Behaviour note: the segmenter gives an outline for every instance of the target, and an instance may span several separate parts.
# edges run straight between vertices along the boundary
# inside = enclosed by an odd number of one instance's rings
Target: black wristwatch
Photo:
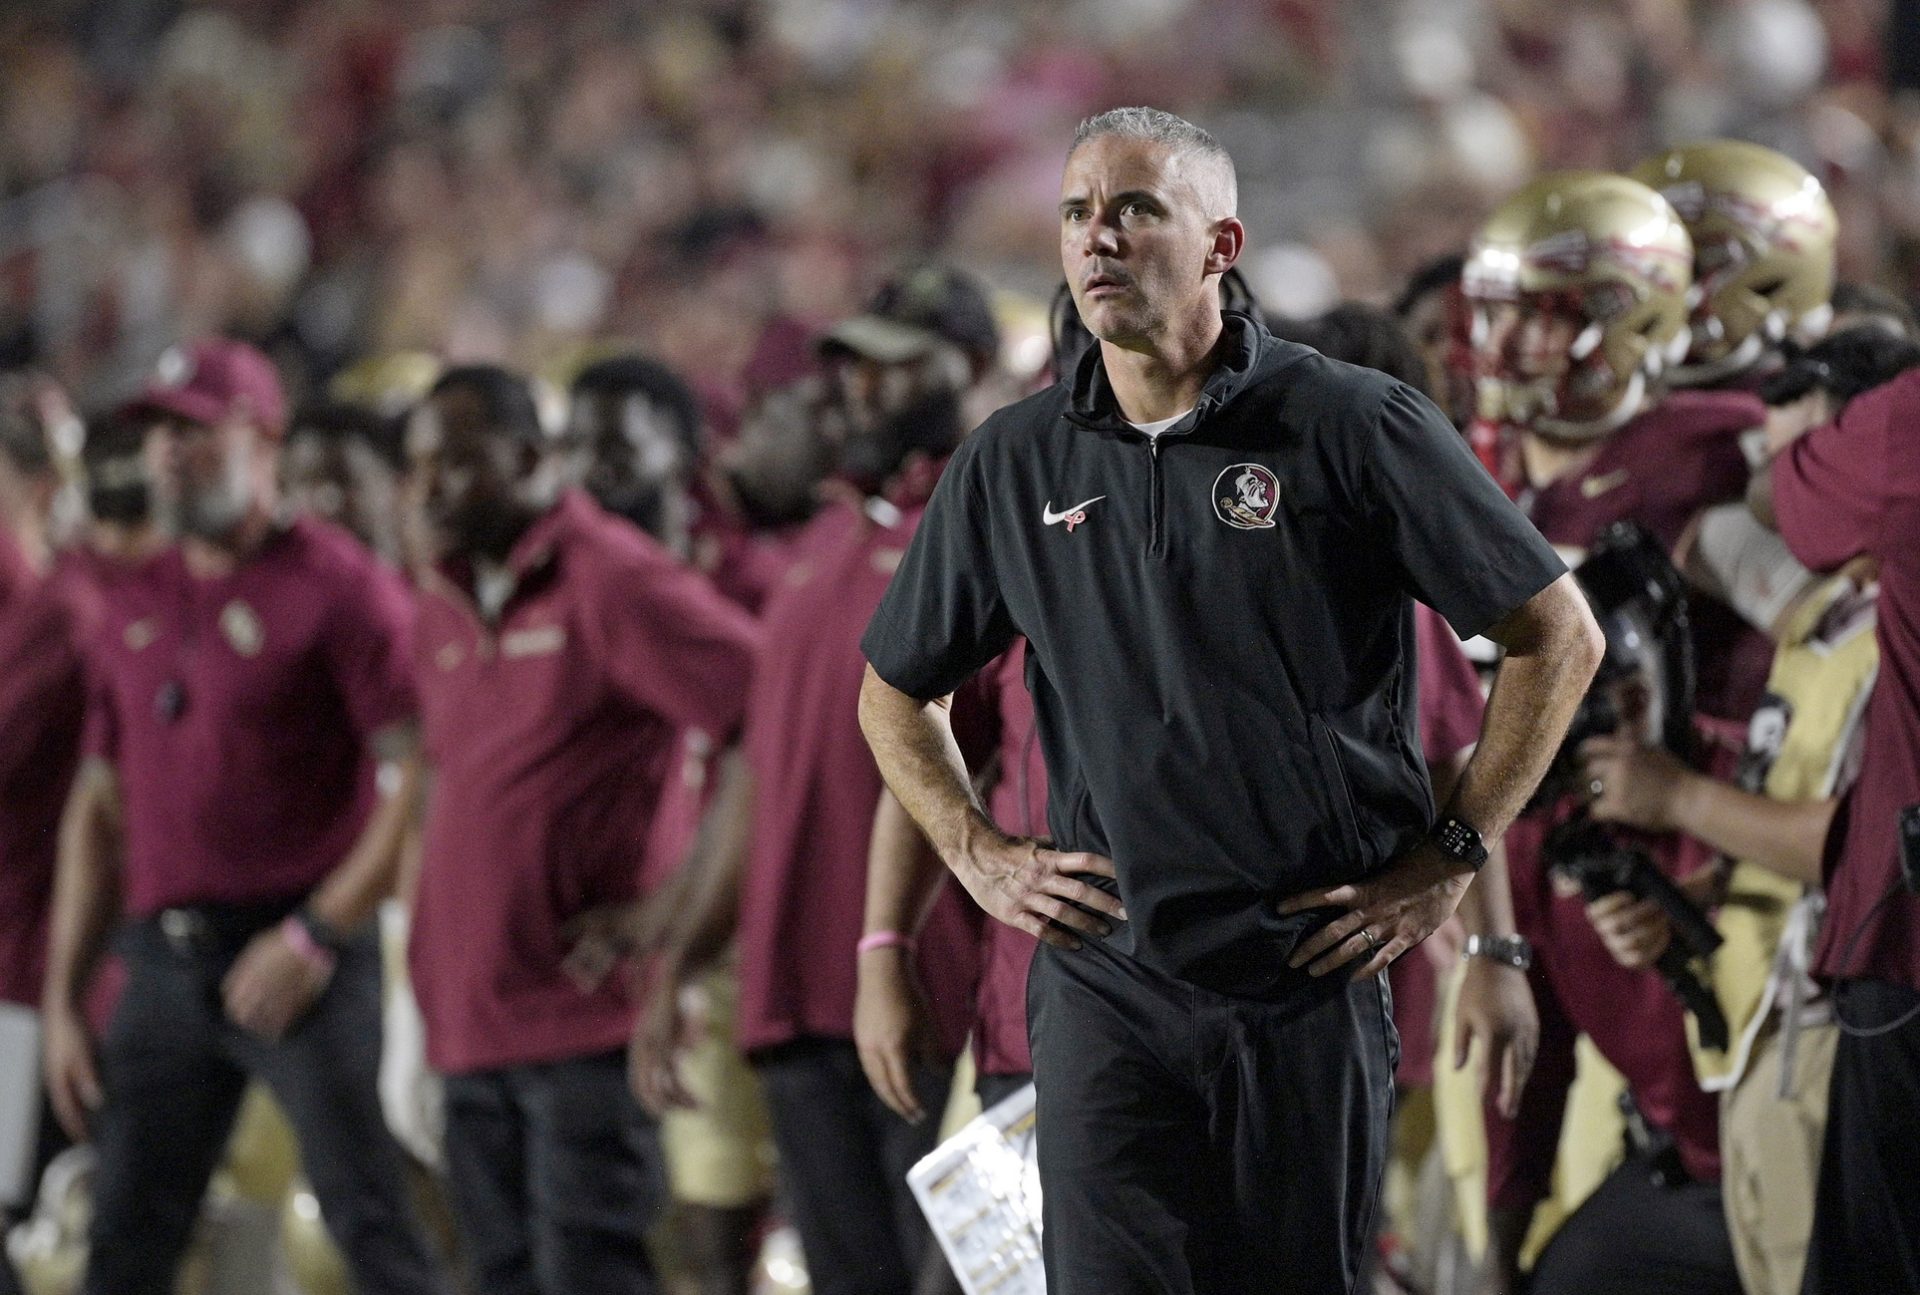
[[[1468,937],[1465,947],[1466,956],[1484,958],[1524,971],[1530,970],[1533,960],[1533,950],[1529,941],[1523,936],[1517,934],[1501,936],[1483,936],[1475,934]]]
[[[1489,852],[1477,830],[1456,816],[1449,816],[1436,823],[1430,830],[1429,837],[1441,852],[1451,858],[1467,865],[1477,872],[1489,857]]]
[[[341,931],[314,914],[310,905],[303,904],[293,913],[294,917],[317,945],[335,954],[343,952],[349,940],[347,933]]]

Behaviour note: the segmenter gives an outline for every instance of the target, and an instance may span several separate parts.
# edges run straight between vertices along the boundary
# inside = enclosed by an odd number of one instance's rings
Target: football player
[[[1504,482],[1543,534],[1576,561],[1613,522],[1636,521],[1670,550],[1703,507],[1742,497],[1747,473],[1739,436],[1765,419],[1757,398],[1737,391],[1664,391],[1671,367],[1685,356],[1693,248],[1679,214],[1652,189],[1626,177],[1574,171],[1539,178],[1497,209],[1473,242],[1463,286],[1472,305],[1481,415],[1502,429]],[[1516,1119],[1488,1112],[1491,1273],[1487,1290],[1511,1290],[1533,1206],[1546,1192],[1568,1088],[1575,1034],[1586,1033],[1625,1076],[1650,1136],[1563,1226],[1535,1266],[1535,1290],[1594,1292],[1618,1290],[1739,1291],[1738,1277],[1720,1206],[1716,1103],[1695,1080],[1683,1012],[1652,972],[1626,972],[1607,953],[1578,896],[1548,880],[1545,843],[1551,829],[1585,809],[1571,796],[1521,818],[1506,837],[1518,928],[1535,950],[1531,975],[1541,1021],[1541,1052]],[[1758,641],[1757,663],[1744,667],[1741,653],[1715,650],[1701,664],[1702,707],[1744,721],[1764,679],[1767,642],[1720,607],[1699,606],[1694,617],[1702,643],[1720,646],[1739,633]],[[1685,867],[1676,837],[1637,842],[1669,873]]]
[[[1832,321],[1837,215],[1820,182],[1791,158],[1762,146],[1738,140],[1712,140],[1665,149],[1635,167],[1630,176],[1657,190],[1681,216],[1693,243],[1693,283],[1688,293],[1688,352],[1667,376],[1673,385],[1755,390],[1782,366],[1785,347],[1818,341]]]

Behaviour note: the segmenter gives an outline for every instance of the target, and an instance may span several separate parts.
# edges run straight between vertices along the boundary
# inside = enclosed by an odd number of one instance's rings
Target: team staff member
[[[755,641],[751,619],[660,546],[580,493],[558,491],[552,450],[527,383],[503,369],[458,367],[440,377],[407,429],[407,449],[422,533],[433,539],[435,564],[423,572],[415,662],[432,784],[413,911],[409,961],[432,1066],[446,1077],[446,1152],[451,1192],[476,1287],[501,1294],[654,1290],[644,1233],[665,1194],[657,1131],[626,1090],[623,1047],[632,1029],[632,1007],[616,976],[588,988],[567,974],[565,925],[581,911],[635,897],[649,829],[682,727],[726,735],[737,727]]]
[[[784,1179],[814,1290],[823,1295],[891,1295],[912,1288],[918,1274],[945,1279],[945,1264],[904,1181],[907,1169],[934,1144],[935,1122],[909,1123],[887,1109],[868,1086],[854,1041],[853,1016],[868,854],[881,779],[858,729],[856,710],[863,669],[857,636],[885,589],[949,454],[966,430],[959,411],[971,371],[963,350],[971,322],[992,319],[981,289],[957,272],[924,266],[881,294],[875,309],[836,328],[827,339],[849,430],[840,458],[842,488],[802,536],[795,565],[762,610],[763,651],[748,700],[742,762],[724,767],[704,848],[686,866],[696,890],[681,907],[634,1044],[635,1081],[654,1105],[687,1100],[673,1058],[682,1037],[679,987],[716,961],[738,929],[739,1035],[767,1095]],[[979,918],[951,886],[939,897],[913,945],[930,1002],[939,1046],[911,1080],[923,1105],[945,1095],[972,1008]],[[885,938],[904,947],[913,934],[897,929]]]
[[[910,1080],[916,1064],[925,1062],[935,1048],[934,1031],[907,946],[887,941],[887,933],[913,931],[946,877],[939,859],[892,792],[882,790],[869,854],[864,939],[872,941],[859,958],[854,1030],[863,1068],[876,1093],[900,1116],[916,1123],[929,1113]],[[982,931],[980,976],[969,1033],[975,1067],[977,1097],[988,1109],[1032,1081],[1032,1061],[1026,1025],[1026,983],[1037,940],[1032,934],[1000,922],[987,922]],[[1031,695],[1024,678],[1026,647],[1018,642],[986,671],[993,695],[994,773],[985,809],[994,822],[1016,835],[1042,837],[1046,832],[1047,780]]]
[[[1910,886],[1920,843],[1907,842],[1903,881],[1901,821],[1920,800],[1920,457],[1913,454],[1912,430],[1920,416],[1920,371],[1910,371],[1851,402],[1837,421],[1811,431],[1773,461],[1768,506],[1794,555],[1815,570],[1831,570],[1863,555],[1880,559],[1877,634],[1882,659],[1866,713],[1866,744],[1858,784],[1840,810],[1826,880],[1828,908],[1815,954],[1813,975],[1832,984],[1835,1015],[1840,1028],[1804,1290],[1812,1295],[1871,1290],[1920,1290],[1920,1164],[1909,1150],[1910,1134],[1920,1116],[1920,902]]]
[[[701,1038],[688,1058],[686,1080],[699,1096],[698,1106],[661,1112],[660,1139],[673,1200],[673,1235],[682,1273],[702,1295],[744,1295],[750,1288],[771,1181],[771,1136],[759,1087],[733,1039],[737,985],[730,967],[720,967],[702,982],[706,1005]],[[694,481],[701,461],[702,427],[697,398],[670,368],[640,356],[618,354],[583,368],[571,386],[567,434],[569,471],[602,508],[633,523],[677,558],[688,561],[693,545],[692,524],[706,515],[695,502]],[[695,726],[680,733],[651,818],[637,904],[601,905],[575,921],[569,973],[591,981],[608,973],[623,952],[654,947],[654,934],[639,931],[647,899],[661,894],[684,864],[715,781],[721,745],[715,734]],[[771,558],[779,551],[771,545],[759,554]],[[714,573],[714,586],[722,589],[723,572]]]
[[[1542,772],[1599,657],[1598,631],[1565,569],[1480,469],[1442,413],[1402,384],[1273,339],[1252,318],[1220,313],[1219,280],[1242,250],[1231,160],[1205,132],[1156,109],[1118,109],[1083,122],[1068,157],[1060,209],[1062,258],[1081,316],[1100,343],[1066,383],[998,413],[963,445],[867,634],[862,721],[889,784],[978,903],[1043,940],[1029,979],[1049,1291],[1086,1292],[1350,1291],[1370,1234],[1391,1106],[1393,1041],[1381,971],[1449,917],[1484,853],[1477,834],[1502,832]],[[1056,850],[1001,833],[976,806],[941,701],[1020,634],[1029,638]],[[1476,755],[1437,825],[1413,737],[1410,593],[1508,648]]]
[[[0,375],[0,1002],[37,1008],[43,983],[59,817],[77,762],[84,690],[77,640],[79,615],[71,582],[54,576],[50,521],[60,484],[53,445],[56,428],[78,426],[59,389],[48,379],[18,373]],[[64,1143],[28,1069],[37,1061],[29,1047],[0,1061],[10,1091],[0,1101],[0,1120],[32,1150],[31,1166],[18,1199],[0,1198],[0,1232],[15,1222],[14,1208],[30,1209],[40,1172]],[[20,1289],[5,1254],[0,1254],[0,1291],[12,1295]]]
[[[1541,178],[1503,202],[1476,237],[1464,283],[1483,320],[1477,333],[1483,390],[1516,440],[1515,488],[1531,521],[1564,552],[1583,552],[1613,521],[1635,520],[1671,550],[1704,506],[1742,496],[1747,473],[1738,435],[1764,421],[1764,407],[1744,392],[1660,392],[1667,359],[1684,334],[1692,248],[1678,215],[1657,193],[1626,177],[1571,171]],[[1584,808],[1568,796],[1523,816],[1505,837],[1518,926],[1536,951],[1531,973],[1542,1025],[1539,1061],[1519,1111],[1488,1114],[1490,1252],[1486,1290],[1505,1292],[1518,1280],[1518,1259],[1535,1207],[1547,1192],[1573,1069],[1574,1036],[1584,1031],[1627,1079],[1646,1121],[1676,1142],[1683,1169],[1657,1186],[1636,1155],[1567,1223],[1535,1267],[1535,1289],[1545,1291],[1636,1291],[1651,1283],[1687,1290],[1727,1290],[1738,1282],[1720,1208],[1717,1104],[1695,1079],[1682,1009],[1654,973],[1625,971],[1608,955],[1579,898],[1550,877],[1545,845],[1552,829]],[[1701,705],[1743,723],[1765,680],[1767,640],[1721,605],[1702,598],[1690,606],[1702,659]],[[1707,862],[1672,834],[1632,842],[1677,876]]]
[[[381,967],[376,934],[366,920],[392,888],[415,775],[414,698],[407,662],[408,598],[398,579],[342,531],[308,518],[282,524],[275,473],[286,407],[267,358],[240,343],[213,340],[170,355],[136,408],[152,421],[147,443],[156,502],[180,540],[160,556],[101,588],[103,614],[86,647],[91,677],[84,762],[65,814],[45,1000],[47,1086],[62,1123],[76,1138],[92,1136],[98,1155],[86,1290],[104,1295],[167,1291],[250,1073],[267,1081],[289,1116],[328,1226],[363,1289],[389,1292],[442,1289],[407,1207],[401,1154],[383,1125],[377,1095]],[[120,919],[127,984],[96,1065],[81,1003],[110,931]],[[399,789],[383,801],[375,787],[375,758],[392,763]]]

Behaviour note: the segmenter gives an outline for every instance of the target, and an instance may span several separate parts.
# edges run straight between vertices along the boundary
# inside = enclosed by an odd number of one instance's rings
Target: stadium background
[[[216,332],[252,338],[271,352],[299,395],[367,357],[422,350],[453,360],[493,360],[563,378],[587,352],[614,340],[660,356],[693,379],[722,432],[747,398],[806,365],[813,331],[857,311],[883,273],[931,253],[964,266],[1038,312],[1058,278],[1053,215],[1063,143],[1081,116],[1121,102],[1159,104],[1213,129],[1239,162],[1250,281],[1270,311],[1306,317],[1348,297],[1385,302],[1427,258],[1460,247],[1498,199],[1539,170],[1625,167],[1660,143],[1729,134],[1781,148],[1822,178],[1840,214],[1839,277],[1920,291],[1920,3],[1915,0],[1348,0],[1061,0],[1057,3],[880,3],[875,0],[653,3],[308,0],[183,4],[146,0],[18,0],[0,7],[0,365],[47,369],[94,409],[137,389],[168,345]],[[261,1200],[285,1198],[279,1179],[252,1185]]]

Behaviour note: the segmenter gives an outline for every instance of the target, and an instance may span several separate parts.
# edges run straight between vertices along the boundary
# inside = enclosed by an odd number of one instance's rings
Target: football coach
[[[1050,1295],[1325,1295],[1353,1290],[1373,1218],[1386,1146],[1396,1056],[1383,970],[1444,922],[1548,764],[1604,649],[1601,634],[1563,564],[1478,465],[1442,412],[1402,383],[1273,338],[1255,318],[1221,311],[1218,281],[1243,250],[1232,161],[1209,134],[1164,111],[1127,107],[1082,122],[1068,153],[1059,212],[1062,260],[1079,314],[1099,343],[1058,385],[992,415],[956,453],[867,633],[861,723],[887,782],[985,911],[1044,940],[1028,979]],[[1049,780],[1050,845],[1001,833],[974,799],[943,700],[1023,633]],[[1477,749],[1449,803],[1436,815],[1416,736],[1411,598],[1505,648]]]

